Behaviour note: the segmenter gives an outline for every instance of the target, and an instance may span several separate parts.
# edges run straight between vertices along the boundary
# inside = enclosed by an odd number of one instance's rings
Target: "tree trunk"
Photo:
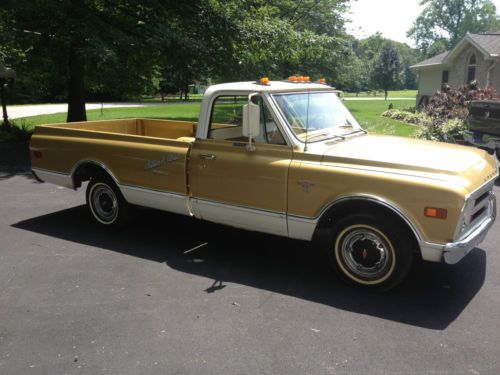
[[[384,90],[385,98],[386,102],[387,101],[388,95],[388,91],[386,90]]]
[[[1,103],[2,102],[3,122],[2,129],[5,131],[9,132],[11,131],[11,127],[9,122],[7,113],[6,104],[5,86],[4,81],[0,79]]]
[[[85,67],[83,59],[80,55],[76,46],[71,44],[69,54],[69,76],[68,99],[68,107],[67,122],[86,121],[85,97],[84,78],[84,73]]]

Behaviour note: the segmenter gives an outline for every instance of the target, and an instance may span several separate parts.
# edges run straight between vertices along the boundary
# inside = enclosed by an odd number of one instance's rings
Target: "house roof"
[[[410,67],[411,68],[417,68],[433,66],[437,65],[441,65],[448,54],[450,52],[448,51],[445,52],[430,58],[422,61]]]
[[[452,50],[435,56],[429,59],[420,62],[410,67],[412,69],[420,69],[429,67],[449,64],[466,46],[467,44],[471,44],[483,53],[484,57],[491,60],[500,57],[500,32],[487,32],[489,33],[475,34],[467,33],[465,37],[461,39],[459,43]]]
[[[491,56],[500,56],[500,33],[486,33],[484,34],[469,34],[469,37],[473,40],[487,52]]]

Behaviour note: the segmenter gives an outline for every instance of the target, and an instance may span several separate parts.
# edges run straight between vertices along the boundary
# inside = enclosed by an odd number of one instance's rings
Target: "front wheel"
[[[107,176],[103,175],[92,178],[88,185],[86,193],[86,200],[92,219],[96,222],[103,225],[113,227],[120,227],[124,225],[129,221],[130,215],[130,207],[123,197],[113,180]]]
[[[330,261],[337,274],[347,283],[379,291],[386,291],[398,285],[406,276],[410,270],[413,258],[414,247],[407,229],[402,225],[390,217],[356,214],[340,219],[332,228],[328,251]]]

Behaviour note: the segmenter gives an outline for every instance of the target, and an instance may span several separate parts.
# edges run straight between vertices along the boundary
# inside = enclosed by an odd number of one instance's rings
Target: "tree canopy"
[[[496,31],[500,26],[499,16],[496,13],[496,8],[491,0],[421,0],[420,3],[424,8],[422,12],[415,21],[412,27],[408,32],[408,36],[414,39],[417,46],[425,55],[431,55],[435,52],[453,48],[467,32],[476,33],[491,31]]]
[[[196,82],[214,82],[255,79],[265,75],[273,79],[282,79],[294,74],[324,77],[338,88],[357,91],[367,90],[373,86],[370,79],[372,62],[386,40],[379,33],[361,42],[346,33],[345,26],[350,0],[194,0],[185,2],[169,0],[7,0],[0,3],[0,59],[18,71],[18,78],[14,91],[17,101],[69,101],[68,121],[85,120],[85,100],[121,100],[138,98],[142,95],[160,90],[160,81],[185,92],[190,84]],[[403,66],[416,62],[415,52],[405,44],[391,42],[401,57]],[[399,87],[414,87],[412,72],[401,70],[401,74],[407,78]]]

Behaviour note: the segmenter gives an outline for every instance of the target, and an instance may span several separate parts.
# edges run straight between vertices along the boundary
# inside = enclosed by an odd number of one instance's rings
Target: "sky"
[[[398,41],[407,43],[413,46],[414,43],[406,37],[406,33],[410,29],[413,22],[421,12],[421,8],[419,5],[419,0],[358,0],[351,2],[351,12],[350,19],[353,21],[347,27],[349,32],[359,38],[363,38],[371,35],[379,31],[387,38]],[[493,1],[500,13],[500,0],[493,0]]]

